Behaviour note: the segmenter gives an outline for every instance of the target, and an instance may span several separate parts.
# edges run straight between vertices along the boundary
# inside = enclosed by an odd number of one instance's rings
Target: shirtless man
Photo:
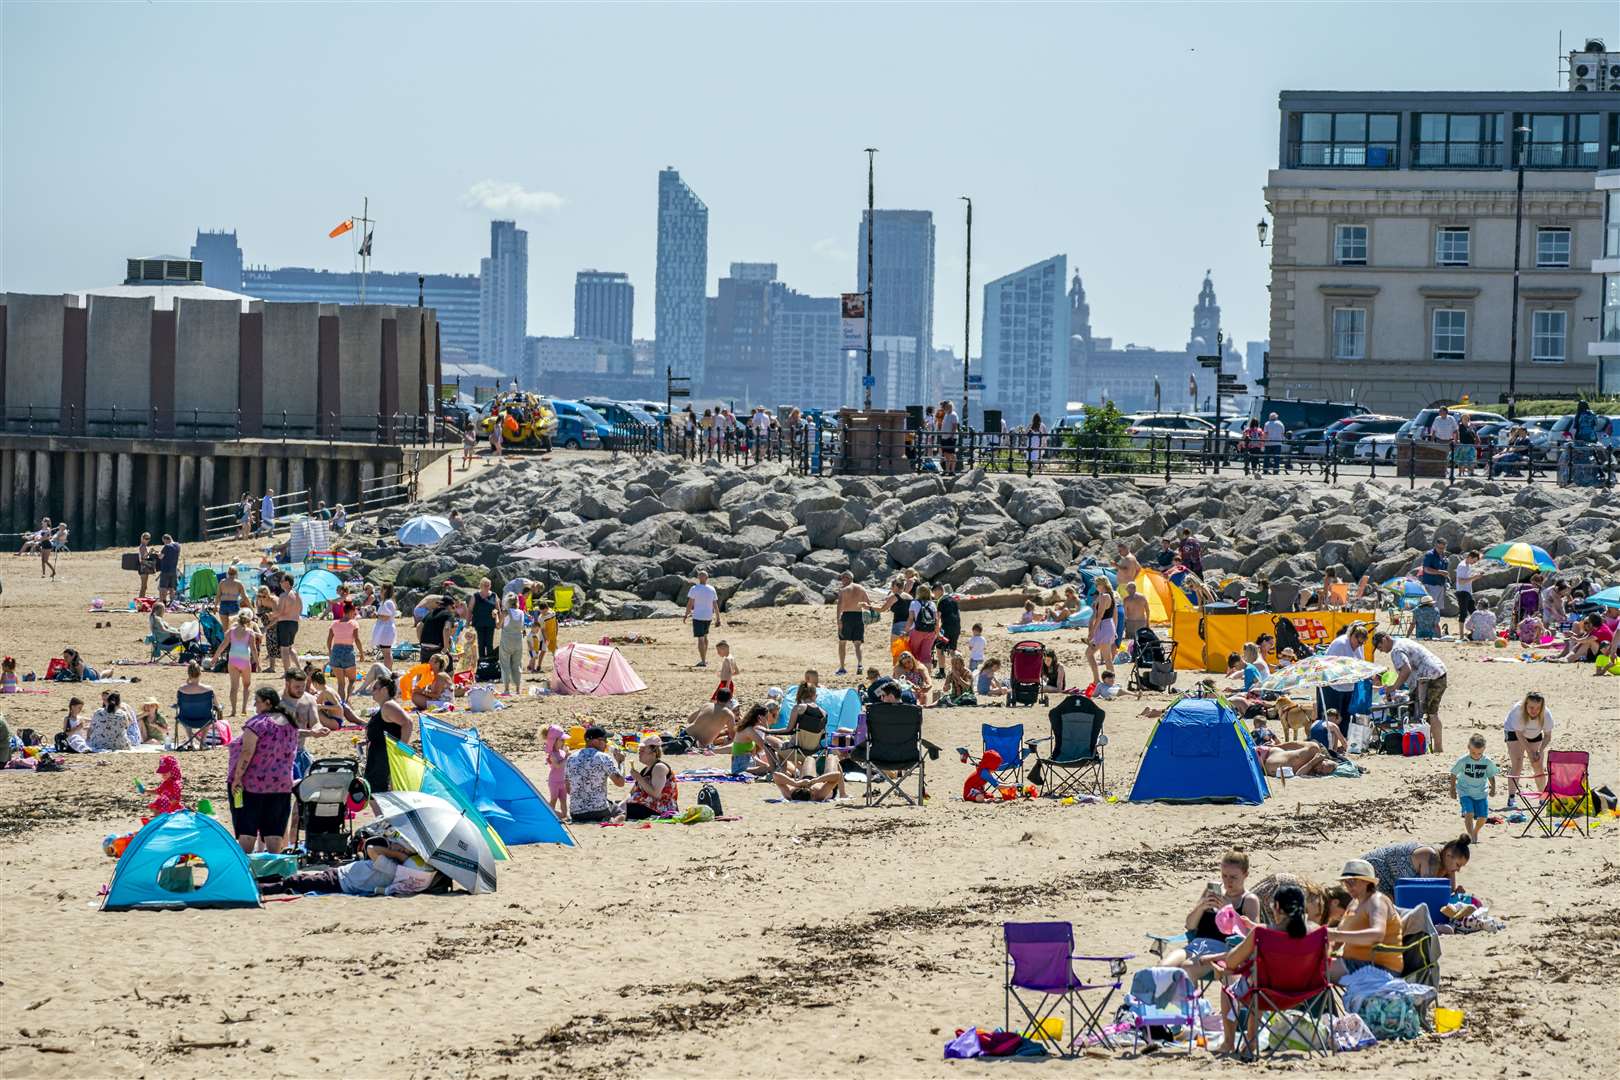
[[[1121,605],[1124,621],[1124,641],[1134,642],[1137,630],[1148,626],[1150,617],[1148,598],[1137,591],[1135,581],[1125,583]]]
[[[1117,584],[1122,587],[1129,583],[1134,582],[1141,572],[1141,565],[1127,544],[1122,541],[1116,544],[1117,554],[1115,565]]]
[[[283,576],[283,590],[276,604],[272,633],[279,650],[285,672],[302,666],[294,648],[295,641],[302,612],[302,599],[295,589],[293,576],[288,574]]]
[[[846,660],[847,646],[853,642],[856,655],[856,670],[863,668],[862,650],[864,639],[864,612],[875,608],[869,595],[862,586],[854,582],[852,574],[847,571],[841,574],[836,607],[838,634],[839,667],[836,674],[841,675],[847,674]]]
[[[708,753],[714,745],[733,743],[738,717],[733,705],[731,692],[724,688],[716,690],[714,699],[692,712],[679,735],[692,743],[692,749]]]

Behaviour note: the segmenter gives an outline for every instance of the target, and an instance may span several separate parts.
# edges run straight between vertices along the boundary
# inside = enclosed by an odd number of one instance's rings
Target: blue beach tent
[[[192,908],[261,907],[259,895],[247,858],[235,838],[214,818],[187,809],[154,817],[132,838],[115,867],[112,882],[102,904],[102,911],[117,911]],[[196,858],[207,869],[203,871],[183,855]]]
[[[510,760],[483,742],[476,728],[461,729],[425,713],[420,716],[423,753],[428,762],[439,769],[481,814],[506,844],[554,843],[572,847],[576,843],[564,824],[558,819],[541,792]]]
[[[853,688],[833,689],[822,687],[817,690],[816,702],[828,715],[828,722],[823,741],[824,745],[828,744],[833,733],[839,731],[853,732],[858,730],[859,720],[863,707],[859,691]],[[797,703],[797,685],[788,688],[780,708],[778,729],[787,727],[787,720]]]
[[[1155,725],[1143,754],[1130,796],[1130,802],[1217,802],[1262,803],[1268,796],[1268,786],[1255,755],[1250,735],[1230,706],[1221,698],[1183,697],[1175,701]]]
[[[337,575],[329,570],[317,568],[308,571],[299,579],[296,589],[302,603],[302,614],[309,617],[319,605],[328,604],[336,599],[341,582]]]

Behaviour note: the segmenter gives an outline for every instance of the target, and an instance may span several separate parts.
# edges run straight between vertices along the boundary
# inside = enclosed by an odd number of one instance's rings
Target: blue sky
[[[1241,342],[1266,333],[1266,255],[1254,237],[1266,171],[1275,164],[1280,89],[1557,89],[1557,36],[1620,39],[1615,3],[1287,3],[662,5],[5,3],[0,9],[0,200],[0,290],[49,292],[114,283],[127,256],[187,250],[197,227],[236,227],[250,263],[349,269],[350,239],[327,240],[326,231],[369,196],[377,226],[376,269],[476,272],[492,216],[515,216],[530,233],[529,333],[571,333],[573,272],[584,267],[628,271],[637,289],[636,334],[652,337],[657,170],[674,164],[710,207],[710,290],[731,261],[777,261],[782,281],[818,296],[853,288],[867,146],[878,146],[878,206],[934,210],[938,237],[935,344],[962,347],[962,193],[975,197],[973,334],[976,354],[982,283],[1061,251],[1085,279],[1095,332],[1145,344],[1181,345],[1204,268],[1212,268],[1227,330]]]

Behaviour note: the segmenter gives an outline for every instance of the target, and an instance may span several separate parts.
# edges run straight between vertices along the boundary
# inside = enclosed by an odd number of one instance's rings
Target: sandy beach
[[[943,1076],[996,1067],[942,1061],[942,1047],[959,1027],[1002,1023],[1002,920],[1072,919],[1083,953],[1146,955],[1145,932],[1173,932],[1228,846],[1250,850],[1254,880],[1277,870],[1330,880],[1345,860],[1397,839],[1439,842],[1460,832],[1445,772],[1476,730],[1505,767],[1501,720],[1528,688],[1542,690],[1557,721],[1556,746],[1590,751],[1596,782],[1616,782],[1620,680],[1594,678],[1588,665],[1493,663],[1506,654],[1441,642],[1435,650],[1449,666],[1445,758],[1368,757],[1369,776],[1276,782],[1264,806],[965,804],[957,797],[966,772],[949,748],[977,745],[982,722],[1045,726],[1044,710],[929,709],[924,734],[947,751],[927,772],[933,798],[921,809],[768,802],[771,785],[720,785],[729,821],[693,826],[575,827],[578,848],[520,847],[501,869],[497,893],[392,899],[310,897],[253,910],[101,914],[97,891],[113,872],[100,839],[135,827],[157,756],[137,752],[70,758],[63,774],[0,773],[0,893],[9,940],[0,986],[0,1076]],[[1533,1076],[1601,1072],[1620,1040],[1612,1009],[1620,933],[1613,897],[1620,880],[1620,821],[1609,819],[1590,838],[1518,839],[1516,826],[1490,825],[1461,879],[1507,922],[1506,931],[1445,938],[1441,1004],[1466,1012],[1464,1031],[1284,1068],[1408,1077]],[[0,649],[34,672],[72,644],[95,666],[144,655],[145,619],[123,611],[136,583],[111,552],[64,557],[60,579],[41,582],[32,561],[5,557]],[[477,725],[542,784],[539,732],[549,722],[672,730],[714,687],[713,671],[694,670],[690,630],[673,620],[564,627],[563,641],[642,633],[655,641],[623,648],[651,689],[619,698],[522,697]],[[742,611],[715,633],[731,642],[745,701],[817,667],[825,685],[839,686],[830,607]],[[1138,714],[1167,694],[1110,702],[1106,773],[1114,794],[1126,795],[1153,721]],[[1047,1062],[1043,1068],[1133,1075],[1245,1070],[1236,1062],[1095,1052],[1080,1063]],[[12,728],[58,731],[68,698],[95,688],[38,683],[0,702]],[[182,756],[188,803],[207,796],[223,807],[224,750]],[[172,703],[181,668],[130,665],[126,700]],[[1006,656],[1012,609],[983,615],[992,655]],[[1080,631],[1048,635],[1071,673],[1084,671]],[[248,558],[247,545],[188,545],[186,559]],[[681,768],[718,766],[725,759],[688,756]]]

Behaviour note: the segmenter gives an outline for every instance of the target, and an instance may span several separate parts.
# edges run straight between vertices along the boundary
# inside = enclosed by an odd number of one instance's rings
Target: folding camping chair
[[[1005,947],[1004,1030],[1012,1030],[1010,1006],[1016,1000],[1030,1025],[1029,1036],[1049,1046],[1057,1054],[1063,1057],[1084,1034],[1114,1048],[1104,1027],[1108,1002],[1121,987],[1126,962],[1131,956],[1075,956],[1073,925],[1068,922],[1008,923],[1002,925]],[[1089,983],[1073,970],[1075,960],[1108,964],[1108,980]],[[1067,1045],[1049,1030],[1046,1023],[1066,1004],[1069,1036]],[[1019,991],[1041,995],[1032,1006]],[[1086,994],[1101,994],[1093,1003]]]
[[[1101,731],[1105,713],[1093,700],[1080,695],[1068,695],[1048,713],[1052,734],[1050,738],[1030,741],[1027,752],[1035,754],[1036,764],[1030,771],[1030,780],[1042,788],[1044,795],[1055,797],[1083,794],[1102,796],[1106,794],[1104,755],[1106,740]],[[1051,743],[1051,750],[1043,755],[1038,748],[1041,743]]]
[[[861,766],[866,778],[864,802],[867,807],[879,805],[891,794],[896,794],[909,805],[919,805],[926,793],[925,778],[925,755],[937,759],[940,748],[922,738],[923,712],[921,706],[895,703],[878,703],[867,707],[867,742],[852,756]],[[914,800],[903,788],[904,782],[914,774],[917,780],[917,796]]]
[[[998,785],[1022,788],[1024,780],[1023,762],[1028,753],[1022,724],[1003,726],[984,724],[980,727],[984,751],[996,751],[1003,764],[993,772]]]
[[[1190,1054],[1194,1049],[1199,1031],[1199,1014],[1200,988],[1182,968],[1151,967],[1139,970],[1133,975],[1131,985],[1124,998],[1124,1008],[1119,1016],[1120,1022],[1130,1025],[1133,1053],[1141,1039],[1153,1043],[1152,1028],[1181,1028],[1186,1040],[1186,1050]],[[1171,1040],[1171,1046],[1179,1044],[1181,1039],[1177,1037]]]
[[[1326,928],[1320,927],[1297,939],[1278,929],[1257,926],[1254,932],[1254,953],[1239,969],[1221,969],[1248,975],[1248,990],[1240,997],[1227,990],[1225,994],[1248,1011],[1248,1025],[1238,1032],[1237,1046],[1241,1055],[1252,1056],[1257,1052],[1259,1023],[1268,1014],[1281,1014],[1283,1026],[1281,1032],[1275,1032],[1264,1056],[1271,1057],[1293,1036],[1299,1036],[1314,1053],[1331,1054],[1336,1050],[1330,1034],[1324,1041],[1314,1021],[1325,1012],[1331,1017],[1337,1010],[1334,989],[1327,976],[1328,953]],[[1310,1031],[1300,1029],[1304,1021],[1313,1021]]]
[[[552,591],[552,610],[559,616],[572,611],[575,599],[575,591],[572,586],[554,585]]]
[[[1554,837],[1568,827],[1583,836],[1590,836],[1592,801],[1589,780],[1589,753],[1584,751],[1548,750],[1546,757],[1546,769],[1542,790],[1530,791],[1520,788],[1519,793],[1529,811],[1529,818],[1520,837],[1528,836],[1533,829],[1539,828],[1543,836]],[[1515,781],[1534,779],[1535,774],[1510,776]]]
[[[175,704],[176,732],[186,734],[184,740],[177,743],[174,749],[178,751],[207,749],[207,735],[219,718],[219,712],[212,688],[204,692],[186,693],[177,693]]]
[[[1397,905],[1397,912],[1402,922],[1402,943],[1398,945],[1376,944],[1372,946],[1374,954],[1399,954],[1402,966],[1399,977],[1407,983],[1425,985],[1439,989],[1441,942],[1428,906],[1423,903],[1404,909]]]

